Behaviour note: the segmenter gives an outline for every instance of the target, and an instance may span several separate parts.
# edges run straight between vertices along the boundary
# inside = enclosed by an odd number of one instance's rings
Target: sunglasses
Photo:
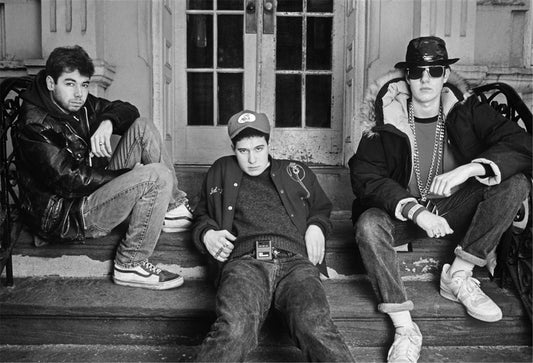
[[[427,70],[429,75],[433,78],[438,78],[443,76],[445,68],[444,66],[430,66],[426,67],[419,67],[409,68],[407,71],[407,77],[412,80],[414,80],[422,78],[424,72]]]

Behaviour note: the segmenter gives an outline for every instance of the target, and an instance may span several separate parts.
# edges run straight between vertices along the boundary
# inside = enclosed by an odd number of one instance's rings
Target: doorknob
[[[273,34],[274,32],[274,20],[275,8],[275,4],[274,0],[263,0],[263,33],[266,34]]]
[[[257,21],[256,0],[249,0],[246,5],[245,11],[246,15],[246,33],[249,34],[256,34],[257,32]]]

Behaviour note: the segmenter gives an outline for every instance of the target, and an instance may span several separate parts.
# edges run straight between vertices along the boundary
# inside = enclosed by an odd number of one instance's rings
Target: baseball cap
[[[269,121],[267,117],[264,113],[257,113],[253,111],[247,110],[243,110],[231,116],[228,122],[228,133],[231,140],[236,136],[242,131],[247,128],[252,128],[257,130],[266,134],[270,134],[270,125]]]

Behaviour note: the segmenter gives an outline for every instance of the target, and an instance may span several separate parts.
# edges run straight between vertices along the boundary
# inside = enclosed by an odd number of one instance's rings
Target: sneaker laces
[[[157,275],[158,275],[161,273],[161,269],[159,268],[158,268],[151,263],[147,261],[143,261],[141,264],[144,268],[153,273]]]
[[[405,330],[397,332],[395,338],[393,345],[394,347],[392,356],[389,357],[388,360],[393,362],[405,357],[411,362],[416,362],[418,359],[417,348],[420,343],[417,341],[418,335],[415,333],[414,328],[406,328]]]
[[[456,278],[463,281],[459,281],[460,287],[458,291],[458,296],[460,295],[471,300],[475,303],[481,303],[485,302],[488,298],[485,294],[481,289],[479,280],[470,276],[466,276],[465,278]]]
[[[192,215],[193,211],[190,206],[189,203],[189,202],[187,199],[183,204],[186,208]]]

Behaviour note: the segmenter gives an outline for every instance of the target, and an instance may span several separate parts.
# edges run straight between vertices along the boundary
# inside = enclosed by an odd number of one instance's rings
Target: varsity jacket
[[[304,236],[307,228],[311,223],[320,227],[326,238],[333,227],[329,218],[332,208],[332,204],[322,189],[314,173],[305,165],[300,162],[270,158],[270,173],[273,183],[288,214],[300,233]],[[209,229],[220,230],[226,230],[232,233],[236,202],[243,173],[238,164],[235,156],[226,156],[217,160],[208,171],[202,186],[199,203],[194,212],[193,240],[199,251],[205,254],[207,250],[203,242],[203,236]]]
[[[127,170],[107,170],[108,159],[91,157],[90,137],[98,127],[101,121],[108,119],[113,123],[113,133],[122,135],[139,116],[138,110],[131,104],[120,101],[110,101],[89,95],[83,107],[76,113],[65,114],[53,101],[45,83],[46,74],[42,70],[35,78],[32,84],[22,96],[24,100],[18,122],[13,132],[22,209],[24,220],[35,233],[54,242],[85,239],[81,207],[83,199],[101,186]]]
[[[363,135],[355,155],[349,161],[352,188],[356,198],[353,204],[352,218],[354,223],[363,211],[372,207],[380,208],[400,220],[405,220],[400,211],[407,202],[415,198],[407,191],[413,163],[412,149],[414,137],[408,123],[407,103],[410,96],[410,91],[402,71],[397,70],[389,73],[370,86],[366,93],[364,105],[356,121],[360,123]],[[445,132],[447,145],[459,166],[471,162],[479,162],[489,166],[492,172],[490,177],[477,177],[478,182],[488,185],[494,185],[517,173],[523,173],[531,178],[532,160],[532,137],[514,122],[508,120],[488,105],[479,101],[475,95],[471,95],[465,82],[456,74],[452,72],[442,91],[441,99],[445,121]]]

